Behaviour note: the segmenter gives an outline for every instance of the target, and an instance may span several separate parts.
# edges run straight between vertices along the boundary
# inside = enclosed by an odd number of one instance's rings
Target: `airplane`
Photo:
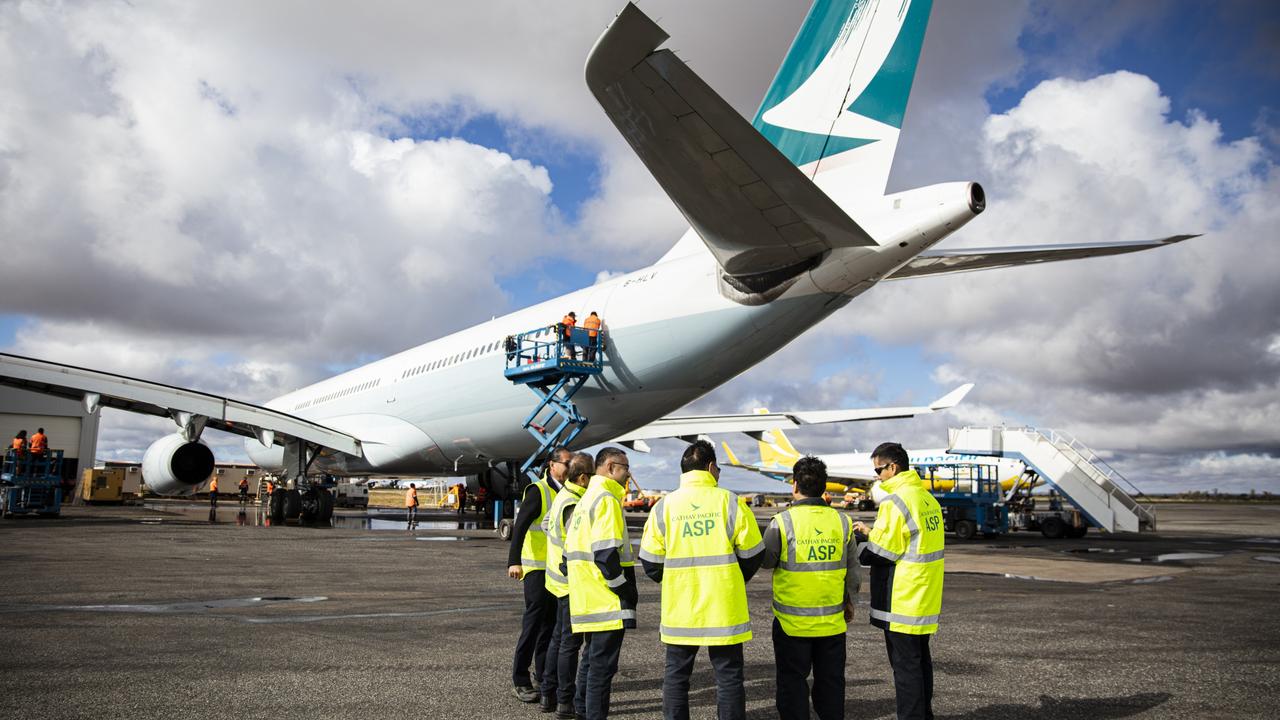
[[[88,413],[104,406],[171,418],[179,430],[156,440],[144,454],[144,474],[152,491],[183,495],[209,475],[214,457],[200,436],[208,428],[240,435],[253,462],[298,484],[317,471],[337,476],[482,474],[501,493],[519,482],[511,468],[537,448],[522,424],[535,399],[503,377],[504,338],[556,321],[566,310],[596,310],[605,321],[604,369],[573,398],[590,423],[574,442],[574,449],[611,441],[638,447],[646,439],[738,430],[755,432],[804,424],[803,414],[697,416],[693,419],[668,415],[754,366],[880,282],[1133,252],[1162,247],[1196,236],[1183,234],[1142,241],[1016,247],[932,249],[986,209],[986,194],[978,182],[952,182],[884,194],[931,9],[931,0],[878,3],[817,0],[808,14],[753,120],[741,116],[664,44],[668,35],[633,4],[626,5],[591,48],[584,68],[587,88],[691,226],[668,253],[647,267],[453,333],[258,404],[119,375],[11,355],[0,356],[0,383],[82,401]],[[899,417],[936,411],[926,407],[819,413],[813,421]],[[325,491],[306,488],[302,513],[324,513]]]
[[[929,485],[932,489],[945,492],[953,489],[957,467],[977,465],[993,465],[1003,491],[1007,492],[1017,486],[1028,490],[1037,480],[1027,477],[1028,468],[1019,460],[1002,457],[952,453],[945,448],[908,450],[908,457],[913,467],[923,467],[931,469]],[[804,454],[797,450],[783,430],[774,430],[760,433],[757,442],[760,459],[757,464],[742,463],[726,442],[721,442],[727,458],[726,466],[739,468],[782,481],[789,481],[792,467]],[[827,492],[843,494],[851,490],[865,490],[875,481],[870,452],[852,452],[816,456],[826,464],[829,480]],[[768,410],[761,408],[756,413],[767,414]]]

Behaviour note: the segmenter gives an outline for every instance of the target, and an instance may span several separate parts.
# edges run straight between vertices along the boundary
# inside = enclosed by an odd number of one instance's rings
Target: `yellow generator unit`
[[[83,470],[81,485],[81,499],[86,502],[94,502],[103,503],[112,502],[116,503],[123,502],[123,491],[125,472],[124,468],[92,468]]]

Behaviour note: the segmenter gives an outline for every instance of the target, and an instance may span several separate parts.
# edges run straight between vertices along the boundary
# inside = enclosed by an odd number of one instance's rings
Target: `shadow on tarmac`
[[[1135,695],[1106,698],[1078,698],[1058,699],[1045,695],[1039,696],[1039,705],[998,704],[981,707],[962,715],[939,715],[939,719],[952,720],[1072,720],[1080,718],[1094,718],[1101,719],[1130,717],[1150,710],[1168,701],[1173,696],[1168,693],[1140,693]],[[894,711],[891,706],[886,712]]]

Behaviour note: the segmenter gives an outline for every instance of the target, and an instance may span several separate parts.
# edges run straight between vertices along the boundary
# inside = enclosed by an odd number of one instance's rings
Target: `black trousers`
[[[888,657],[893,670],[896,695],[897,716],[899,720],[933,720],[932,702],[933,692],[933,669],[929,646],[930,635],[917,635],[900,633],[884,630]]]
[[[846,653],[846,633],[821,637],[799,637],[787,635],[775,617],[772,628],[776,670],[776,706],[781,720],[809,720],[810,698],[818,720],[844,720],[844,708]],[[811,671],[813,676],[812,690],[807,682]]]
[[[609,712],[612,680],[617,671],[625,629],[583,633],[584,655],[579,668],[577,682],[577,696],[582,701],[575,700],[576,711],[588,720],[606,720]]]
[[[744,720],[746,714],[745,703],[743,644],[707,646],[714,673],[716,684],[717,716],[720,720]],[[688,696],[691,676],[696,656],[701,646],[667,644],[663,688],[663,714],[665,720],[688,720],[690,716]]]
[[[541,693],[544,697],[554,697],[559,705],[568,706],[575,705],[578,711],[582,710],[582,703],[575,703],[576,677],[578,672],[579,656],[583,643],[583,635],[572,633],[569,604],[569,597],[556,598],[556,618],[550,642],[547,650],[542,678]]]
[[[522,627],[513,658],[513,684],[518,687],[529,687],[533,685],[529,670],[532,663],[534,672],[540,679],[543,674],[547,648],[550,643],[555,620],[556,598],[545,589],[545,571],[537,570],[526,573],[523,578],[525,608],[522,619]]]

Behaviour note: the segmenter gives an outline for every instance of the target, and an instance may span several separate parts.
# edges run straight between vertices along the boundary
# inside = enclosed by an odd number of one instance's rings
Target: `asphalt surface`
[[[452,518],[424,516],[419,529],[407,530],[390,515],[370,524],[360,513],[339,528],[256,525],[251,510],[239,525],[234,504],[224,504],[211,524],[204,509],[68,507],[60,520],[22,519],[0,521],[0,718],[362,718],[410,715],[449,718],[545,718],[534,706],[519,704],[510,693],[511,657],[522,603],[519,585],[504,575],[506,547],[486,530],[457,530]],[[932,645],[936,671],[935,710],[939,718],[1276,718],[1280,684],[1280,622],[1276,618],[1280,561],[1280,505],[1162,506],[1160,534],[1051,541],[1029,534],[966,544],[949,539],[943,623]],[[661,717],[662,647],[657,636],[659,587],[642,578],[639,629],[628,634],[613,694],[613,716],[631,718]],[[893,717],[893,688],[881,633],[866,625],[865,602],[848,634],[848,718]],[[768,575],[763,574],[748,585],[756,636],[746,647],[749,718],[775,718]],[[691,695],[694,718],[715,717],[714,692],[705,655],[699,662]]]

